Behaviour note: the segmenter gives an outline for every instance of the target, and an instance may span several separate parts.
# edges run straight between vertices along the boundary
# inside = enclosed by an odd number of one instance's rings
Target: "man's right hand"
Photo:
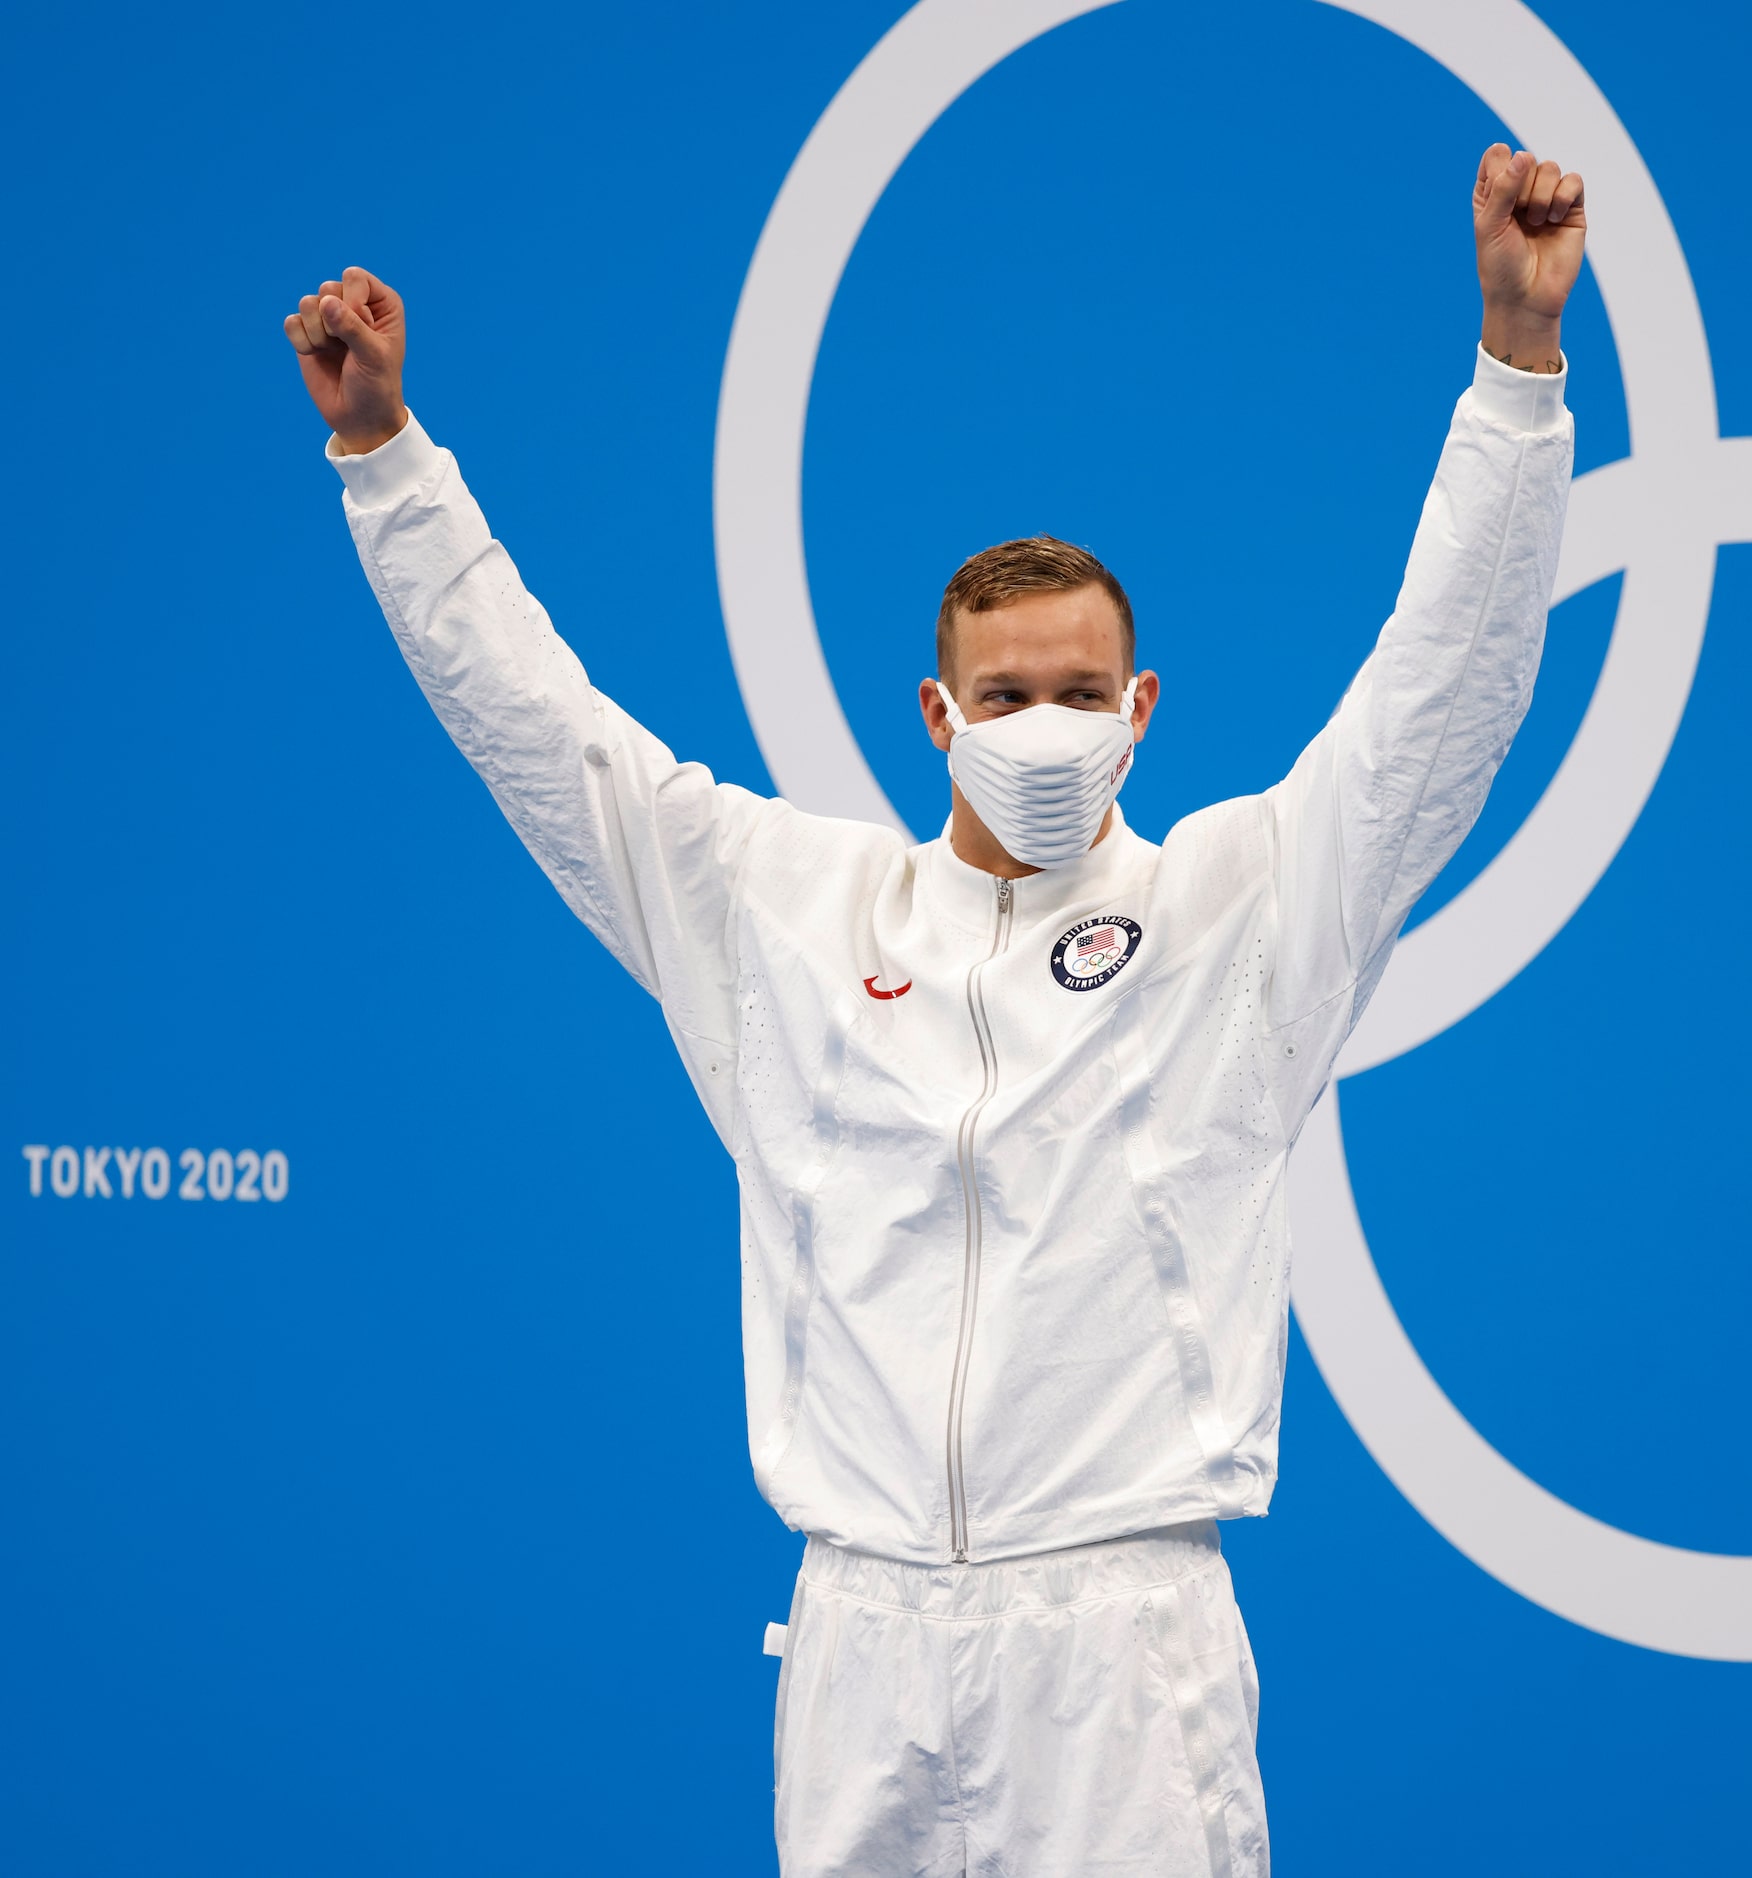
[[[406,340],[403,302],[393,290],[360,267],[348,267],[339,281],[325,281],[315,293],[302,296],[297,313],[287,316],[283,327],[298,356],[307,391],[348,455],[365,454],[392,438],[404,427],[409,413],[402,399],[402,372]]]

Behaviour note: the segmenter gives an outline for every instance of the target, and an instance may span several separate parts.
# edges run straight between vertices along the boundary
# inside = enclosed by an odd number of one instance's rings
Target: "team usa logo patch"
[[[1098,988],[1114,976],[1132,957],[1142,936],[1138,923],[1120,916],[1107,916],[1082,922],[1068,930],[1055,944],[1050,961],[1052,972],[1060,986],[1075,992]]]

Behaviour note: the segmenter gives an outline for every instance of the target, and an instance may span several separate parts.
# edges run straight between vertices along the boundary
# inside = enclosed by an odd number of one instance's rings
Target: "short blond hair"
[[[1094,584],[1110,597],[1119,617],[1127,676],[1135,664],[1135,626],[1130,602],[1118,579],[1089,551],[1045,534],[1001,543],[985,549],[963,562],[944,590],[936,625],[936,650],[939,675],[948,674],[953,663],[954,629],[958,614],[992,612],[1031,593],[1073,591]]]

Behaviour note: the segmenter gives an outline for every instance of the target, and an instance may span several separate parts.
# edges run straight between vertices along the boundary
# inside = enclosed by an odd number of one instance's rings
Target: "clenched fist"
[[[1561,313],[1582,265],[1586,226],[1583,178],[1550,160],[1538,161],[1527,151],[1512,152],[1501,142],[1484,151],[1472,199],[1479,275],[1484,302],[1483,345],[1495,358],[1526,371],[1555,373],[1561,369],[1559,334]]]
[[[409,415],[402,400],[402,374],[406,335],[403,302],[393,290],[360,267],[348,267],[339,281],[324,281],[316,293],[302,296],[298,311],[284,320],[285,333],[297,353],[307,391],[348,455],[364,454],[398,434]]]

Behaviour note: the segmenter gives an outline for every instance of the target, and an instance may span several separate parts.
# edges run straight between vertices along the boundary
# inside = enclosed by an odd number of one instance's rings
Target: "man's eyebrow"
[[[1001,672],[977,674],[974,681],[975,688],[992,685],[1004,685],[1028,689],[1033,681],[1021,674]],[[1057,676],[1051,682],[1060,687],[1091,682],[1112,683],[1112,672],[1091,669]]]

